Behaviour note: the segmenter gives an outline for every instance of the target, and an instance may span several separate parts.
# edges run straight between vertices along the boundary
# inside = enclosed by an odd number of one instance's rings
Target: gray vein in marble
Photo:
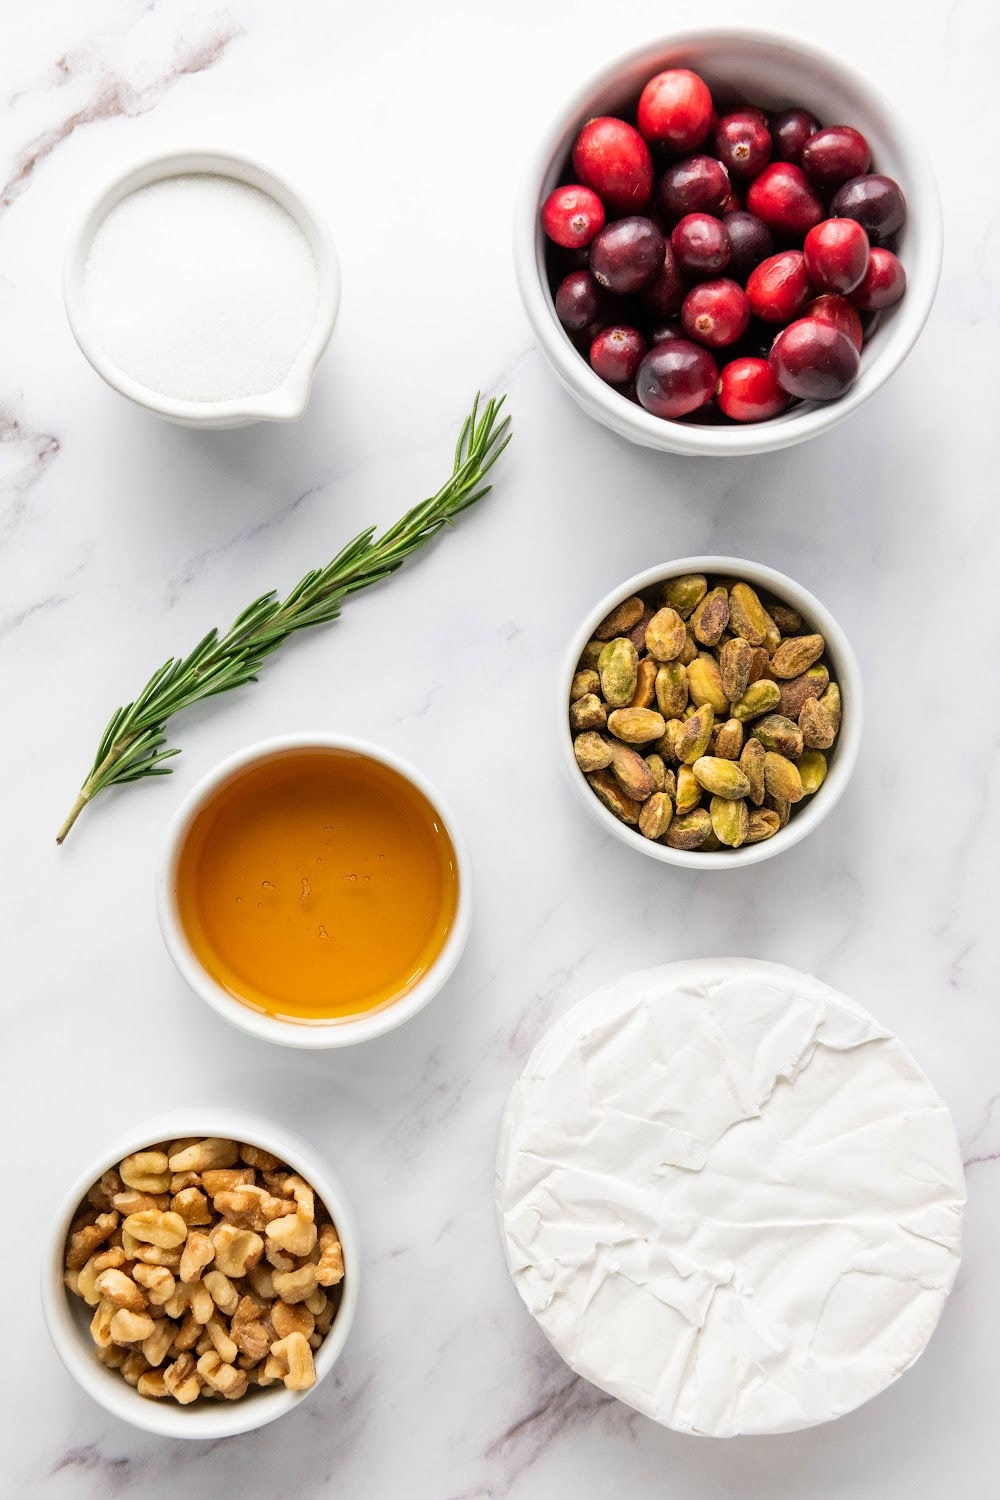
[[[21,149],[15,160],[14,170],[0,192],[0,212],[10,207],[31,183],[38,169],[58,147],[84,126],[121,117],[134,118],[153,110],[175,84],[184,78],[207,71],[218,63],[234,40],[242,34],[242,28],[230,22],[201,40],[178,51],[173,64],[160,76],[142,88],[136,89],[120,74],[109,74],[104,76],[94,97],[59,123],[38,134]],[[68,66],[65,59],[60,59],[56,69],[68,75]]]
[[[573,1375],[552,1389],[545,1391],[528,1412],[511,1423],[485,1450],[484,1458],[502,1463],[504,1472],[503,1489],[489,1489],[489,1495],[507,1495],[520,1478],[537,1460],[550,1445],[566,1433],[589,1421],[603,1408],[616,1407],[622,1415],[622,1426],[627,1425],[628,1411],[620,1403],[579,1376]],[[560,1377],[566,1374],[565,1365],[558,1361],[552,1371]]]
[[[0,616],[0,641],[16,633],[29,618],[58,608],[69,602],[68,596],[62,595],[53,596],[37,601],[8,616]]]
[[[168,604],[172,606],[180,598],[183,587],[192,582],[209,564],[224,556],[235,548],[281,527],[284,523],[301,505],[321,491],[322,486],[312,486],[303,491],[274,514],[254,525],[243,528],[225,541],[204,550],[190,559],[183,574],[168,583]]]

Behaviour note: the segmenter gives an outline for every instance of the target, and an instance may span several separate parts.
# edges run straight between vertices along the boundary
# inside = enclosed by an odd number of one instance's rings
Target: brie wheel
[[[950,1113],[901,1043],[858,1004],[807,975],[753,959],[683,961],[627,977],[579,1002],[541,1039],[509,1099],[501,1129],[495,1193],[508,1264],[518,1292],[552,1344],[573,1370],[644,1414],[681,1432],[721,1436],[786,1432],[830,1420],[858,1406],[893,1382],[922,1352],[940,1316],[960,1261],[965,1180]]]

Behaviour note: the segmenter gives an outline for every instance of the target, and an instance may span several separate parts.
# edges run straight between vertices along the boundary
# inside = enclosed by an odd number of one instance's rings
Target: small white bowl
[[[787,850],[809,834],[827,817],[845,790],[857,760],[862,732],[862,687],[860,670],[847,638],[834,618],[813,594],[779,571],[744,559],[722,556],[692,556],[669,562],[637,574],[608,594],[588,615],[572,638],[559,679],[558,730],[563,759],[574,789],[584,808],[608,831],[634,849],[654,859],[691,870],[734,869],[754,864]],[[786,826],[768,839],[738,848],[704,852],[679,850],[646,838],[614,816],[593,793],[576,763],[568,720],[571,683],[583,649],[599,623],[624,599],[686,573],[714,574],[742,580],[799,610],[806,624],[825,638],[832,679],[841,687],[843,720],[833,748],[828,753],[829,772],[820,788],[793,814]]]
[[[765,30],[722,27],[680,32],[645,45],[610,64],[576,91],[543,139],[528,174],[516,213],[514,247],[517,278],[527,315],[546,358],[565,387],[589,415],[618,434],[643,446],[679,454],[732,456],[766,452],[796,444],[836,426],[881,388],[911,350],[930,312],[939,279],[942,254],[941,210],[934,174],[914,132],[871,82],[843,62],[800,38]],[[901,302],[883,314],[863,352],[859,378],[843,397],[827,403],[800,403],[782,416],[756,424],[713,426],[659,419],[614,390],[593,372],[557,320],[545,268],[545,238],[540,225],[540,206],[560,177],[578,130],[592,116],[632,110],[644,83],[659,70],[686,66],[703,75],[710,86],[733,88],[767,110],[802,104],[826,124],[850,123],[862,131],[872,144],[874,169],[898,179],[908,204],[908,220],[898,237],[898,249],[907,273],[907,290]]]
[[[59,1205],[43,1265],[41,1291],[43,1313],[52,1343],[67,1369],[90,1396],[114,1416],[161,1437],[218,1440],[255,1429],[294,1409],[317,1389],[342,1353],[356,1312],[361,1266],[356,1219],[337,1178],[308,1143],[284,1127],[246,1112],[208,1106],[183,1109],[159,1116],[120,1135],[74,1182]],[[66,1288],[63,1279],[65,1245],[70,1226],[85,1195],[102,1174],[129,1154],[155,1142],[194,1135],[218,1136],[256,1145],[278,1156],[310,1183],[329,1212],[342,1243],[345,1271],[339,1308],[326,1338],[315,1353],[316,1383],[307,1392],[289,1392],[282,1384],[254,1391],[234,1402],[203,1400],[184,1408],[170,1399],[157,1400],[143,1397],[117,1371],[100,1364],[88,1327],[94,1311]]]
[[[258,1039],[298,1048],[317,1049],[345,1047],[377,1037],[399,1026],[423,1009],[450,977],[466,944],[471,920],[471,869],[467,851],[454,820],[438,793],[415,768],[384,748],[351,736],[321,734],[281,736],[254,744],[226,759],[198,783],[179,808],[169,830],[165,857],[157,881],[157,910],[161,931],[170,956],[188,985],[225,1020]],[[458,898],[454,920],[442,950],[423,978],[401,997],[364,1014],[324,1022],[295,1022],[264,1014],[234,998],[200,963],[187,939],[177,906],[177,868],[181,849],[192,823],[207,800],[237,771],[287,751],[347,750],[390,768],[420,791],[438,814],[454,849],[458,876]]]
[[[97,196],[70,237],[63,278],[64,301],[69,325],[80,349],[96,372],[114,389],[144,409],[181,425],[210,429],[234,428],[260,421],[295,421],[305,412],[315,368],[330,339],[338,311],[340,296],[340,269],[335,247],[325,224],[287,180],[255,160],[232,153],[190,148],[142,160],[105,187]],[[270,392],[218,402],[186,400],[161,394],[135,380],[108,355],[89,319],[85,291],[86,264],[95,232],[113,208],[126,196],[154,182],[184,174],[213,174],[248,184],[274,199],[294,220],[306,238],[315,259],[318,275],[318,297],[312,330],[278,388]]]

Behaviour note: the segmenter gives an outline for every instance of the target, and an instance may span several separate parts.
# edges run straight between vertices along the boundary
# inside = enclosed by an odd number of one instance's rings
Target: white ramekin
[[[348,1337],[357,1306],[361,1265],[356,1219],[340,1183],[313,1148],[294,1133],[273,1122],[242,1111],[209,1106],[182,1109],[154,1118],[120,1135],[74,1181],[57,1208],[42,1270],[41,1298],[45,1322],[58,1355],[82,1388],[113,1416],[163,1437],[216,1440],[258,1428],[298,1406],[314,1392],[339,1358]],[[89,1330],[93,1309],[67,1289],[63,1280],[65,1241],[79,1205],[100,1175],[128,1155],[153,1143],[193,1135],[218,1136],[253,1144],[278,1156],[310,1183],[329,1212],[342,1242],[345,1272],[340,1305],[328,1334],[315,1354],[316,1384],[307,1392],[290,1392],[282,1384],[254,1391],[234,1402],[203,1400],[184,1408],[170,1399],[157,1400],[141,1397],[117,1371],[100,1364]]]
[[[287,180],[255,160],[227,152],[192,147],[141,160],[105,187],[93,200],[70,237],[63,275],[64,301],[69,324],[78,345],[93,368],[111,387],[148,411],[181,425],[210,429],[234,428],[260,421],[293,421],[304,415],[316,366],[331,337],[340,301],[340,269],[335,247],[325,224]],[[279,386],[271,392],[219,402],[192,401],[162,395],[137,381],[110,359],[89,319],[85,294],[86,263],[95,232],[116,204],[129,194],[158,180],[189,173],[214,174],[243,182],[264,192],[286,210],[302,231],[315,258],[318,275],[318,299],[311,333]]]
[[[938,283],[942,254],[941,210],[934,174],[915,133],[868,80],[839,59],[796,37],[755,28],[701,27],[655,40],[612,62],[575,92],[541,142],[528,173],[516,212],[514,243],[516,275],[527,315],[544,355],[567,390],[590,416],[620,435],[643,446],[679,454],[728,456],[761,453],[793,445],[834,427],[882,387],[912,348],[929,315]],[[632,109],[644,82],[663,68],[685,65],[704,75],[709,85],[728,85],[765,109],[804,105],[825,124],[850,123],[862,131],[872,144],[875,169],[898,179],[908,203],[908,220],[897,240],[909,283],[902,301],[883,315],[862,354],[860,376],[845,396],[829,403],[801,403],[780,417],[756,424],[713,426],[659,419],[615,391],[592,371],[557,320],[545,270],[544,236],[539,223],[539,206],[558,181],[578,130],[592,116]]]
[[[634,849],[654,859],[691,870],[735,869],[768,859],[800,842],[827,817],[845,790],[857,760],[862,732],[862,687],[860,669],[845,634],[824,605],[805,588],[775,569],[743,559],[723,556],[692,556],[661,564],[629,578],[603,598],[586,617],[571,640],[558,681],[558,731],[564,764],[580,802],[602,827]],[[770,838],[751,845],[708,852],[678,850],[646,838],[614,816],[593,793],[576,763],[568,717],[571,683],[582,652],[598,624],[624,599],[685,573],[715,574],[739,579],[768,592],[799,611],[808,626],[824,635],[832,678],[840,686],[842,698],[842,722],[835,744],[829,753],[829,769],[823,784],[792,816],[787,825]]]
[[[308,1050],[344,1047],[374,1038],[398,1027],[424,1008],[451,975],[467,942],[471,918],[471,869],[466,847],[455,822],[438,793],[415,768],[386,749],[350,736],[317,733],[281,736],[253,744],[221,762],[197,784],[179,808],[169,830],[165,856],[157,880],[157,909],[162,936],[175,965],[193,990],[224,1019],[258,1039]],[[325,1023],[298,1023],[263,1014],[233,998],[202,966],[189,945],[177,908],[176,875],[181,847],[195,817],[212,794],[237,771],[290,750],[347,750],[389,767],[419,790],[438,814],[453,846],[458,870],[458,900],[454,920],[442,950],[424,977],[400,998],[370,1012]]]

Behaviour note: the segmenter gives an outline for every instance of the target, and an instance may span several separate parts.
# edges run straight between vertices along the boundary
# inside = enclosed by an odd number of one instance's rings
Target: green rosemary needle
[[[222,637],[213,628],[185,658],[169,658],[152,676],[134,701],[116,710],[105,729],[91,769],[56,840],[61,845],[87,803],[107,788],[172,772],[166,762],[181,751],[166,747],[166,724],[176,714],[191,705],[256,680],[263,661],[297,631],[336,620],[346,597],[383,579],[491,489],[483,480],[509,441],[509,419],[500,415],[505,397],[488,400],[480,413],[478,394],[456,444],[453,472],[436,494],[416,506],[376,539],[374,526],[355,537],[325,567],[308,572],[283,600],[273,591],[261,596],[242,612]]]

